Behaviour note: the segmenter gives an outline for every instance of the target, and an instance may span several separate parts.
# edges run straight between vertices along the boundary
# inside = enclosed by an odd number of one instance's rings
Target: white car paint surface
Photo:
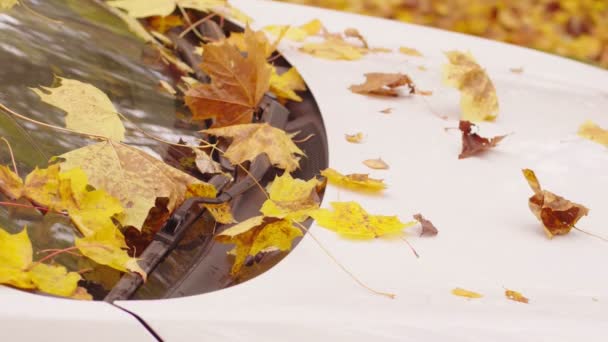
[[[299,25],[317,17],[333,32],[354,26],[367,38],[371,46],[397,49],[400,45],[418,49],[425,55],[424,59],[397,54],[371,54],[359,61],[328,61],[300,53],[294,43],[282,42],[281,51],[299,70],[319,103],[329,138],[330,166],[345,173],[370,173],[373,177],[385,179],[389,189],[381,196],[363,195],[329,186],[322,205],[327,208],[332,201],[357,201],[373,214],[399,215],[404,222],[420,211],[441,230],[437,238],[419,238],[416,228],[407,237],[421,255],[417,260],[402,240],[349,241],[313,224],[311,231],[347,269],[373,288],[397,294],[394,300],[367,292],[335,265],[309,235],[281,263],[260,277],[229,289],[197,296],[170,300],[122,302],[118,304],[141,315],[166,341],[575,341],[605,341],[608,333],[608,244],[579,232],[548,240],[526,204],[532,193],[521,174],[521,168],[534,168],[544,188],[590,207],[590,215],[579,222],[578,227],[600,235],[608,235],[608,176],[608,151],[602,146],[575,136],[579,125],[587,119],[608,127],[608,73],[600,69],[526,49],[452,33],[367,17],[264,1],[240,0],[232,2],[254,18],[256,28],[271,24]],[[495,123],[481,124],[481,135],[510,134],[496,149],[479,157],[457,160],[461,139],[458,130],[445,131],[445,127],[457,127],[460,100],[457,91],[441,85],[441,66],[446,62],[443,51],[454,49],[471,51],[496,84],[501,110]],[[373,98],[351,93],[347,88],[353,83],[361,83],[365,72],[401,72],[409,74],[421,89],[435,91],[431,97]],[[368,170],[360,161],[381,156],[391,167],[385,171]],[[483,299],[470,300],[450,294],[456,286],[483,293]],[[531,299],[528,305],[505,299],[505,288],[520,291]],[[367,135],[363,144],[349,144],[343,134],[361,131]],[[523,67],[523,74],[512,73],[509,69]],[[378,112],[388,107],[395,109],[387,115]],[[417,70],[419,65],[427,67],[428,71]],[[437,115],[448,115],[447,122]]]
[[[418,238],[419,229],[411,227],[407,236],[421,256],[418,260],[402,240],[349,241],[313,224],[311,232],[346,268],[372,288],[397,294],[394,300],[368,292],[341,270],[308,235],[283,261],[263,275],[235,287],[203,295],[169,300],[118,302],[120,306],[139,314],[165,341],[576,341],[605,341],[608,330],[608,244],[576,231],[549,241],[526,204],[531,191],[521,175],[521,168],[533,168],[544,187],[592,209],[589,216],[582,219],[578,227],[600,235],[608,235],[608,176],[608,151],[602,146],[575,136],[579,125],[587,118],[608,127],[608,72],[538,52],[448,32],[355,15],[265,1],[233,0],[234,4],[256,19],[255,28],[270,24],[301,24],[318,17],[331,32],[356,27],[374,47],[397,48],[404,45],[422,51],[424,58],[393,54],[371,54],[359,61],[326,61],[301,53],[293,42],[282,42],[281,51],[301,73],[319,103],[329,138],[330,166],[345,173],[370,173],[374,178],[383,178],[389,187],[382,195],[370,196],[328,186],[322,206],[327,207],[331,201],[357,201],[372,214],[399,215],[404,222],[420,211],[441,230],[435,238]],[[35,341],[144,341],[153,339],[134,318],[106,303],[70,301],[38,296],[0,286],[0,322],[2,336]],[[495,123],[481,124],[481,135],[510,134],[496,149],[480,157],[458,160],[460,134],[445,127],[457,127],[459,96],[456,90],[441,85],[441,66],[445,63],[444,50],[470,50],[487,71],[497,87],[501,110]],[[365,72],[401,72],[409,74],[421,89],[434,91],[431,97],[373,98],[350,93],[349,85],[362,82]],[[483,293],[482,299],[468,300],[449,293],[457,286]],[[504,288],[520,291],[531,299],[528,305],[504,299]],[[390,170],[368,170],[360,161],[380,157],[390,165]],[[363,144],[347,144],[343,134],[361,131],[367,135]],[[509,68],[523,67],[523,74],[510,73]],[[391,114],[378,113],[388,107],[395,108]],[[422,64],[428,71],[417,69]]]

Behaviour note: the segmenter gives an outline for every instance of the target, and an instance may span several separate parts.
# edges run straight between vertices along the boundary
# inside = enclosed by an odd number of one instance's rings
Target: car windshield
[[[95,86],[108,96],[121,114],[127,130],[125,142],[186,171],[192,171],[180,164],[178,148],[159,141],[198,143],[199,130],[207,128],[208,121],[193,121],[182,99],[178,99],[160,86],[161,82],[176,85],[176,71],[158,59],[158,51],[133,34],[113,9],[98,1],[70,0],[35,1],[34,13],[22,5],[0,15],[0,61],[4,67],[0,69],[0,103],[31,120],[19,118],[0,110],[0,133],[11,145],[21,178],[37,167],[44,168],[53,157],[95,142],[89,138],[40,125],[32,120],[64,128],[65,114],[59,109],[43,102],[32,88],[57,86],[58,78],[75,79]],[[190,227],[178,245],[149,276],[148,280],[132,298],[149,299],[189,295],[221,289],[236,282],[229,275],[231,262],[226,254],[230,247],[214,243],[212,238],[218,227],[210,215],[204,215]],[[74,245],[76,231],[66,215],[30,208],[27,200],[18,200],[22,205],[0,206],[0,226],[12,233],[19,232],[26,225],[33,247],[35,260],[48,251],[64,249]],[[311,178],[328,164],[322,120],[311,94],[306,92],[303,102],[286,104],[290,114],[285,131],[300,131],[302,136],[315,135],[318,139],[303,142],[300,147],[308,153],[295,175]],[[80,272],[84,279],[81,283],[97,299],[102,299],[122,277],[122,272],[98,264],[75,253],[63,253],[55,258],[55,262]],[[258,191],[247,191],[232,202],[234,216],[240,221],[255,215],[265,197]],[[152,238],[127,229],[125,233],[131,255],[139,256]],[[249,270],[240,280],[248,279],[264,271],[280,260],[286,253],[270,253],[263,263],[250,262]],[[0,147],[0,164],[11,165],[12,159],[7,146]],[[289,65],[279,57],[276,68]],[[223,31],[239,29],[226,24]],[[232,183],[243,177],[237,171]],[[189,172],[200,179],[209,180],[194,172]],[[0,195],[3,202],[10,201],[7,197]],[[263,182],[271,180],[266,175]]]

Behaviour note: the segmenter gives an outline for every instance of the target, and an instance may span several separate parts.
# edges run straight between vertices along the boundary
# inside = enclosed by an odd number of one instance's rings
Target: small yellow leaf
[[[581,125],[577,134],[582,137],[603,145],[608,147],[608,130],[602,128],[598,125],[591,121],[587,121]]]
[[[305,40],[309,36],[318,34],[321,30],[323,26],[321,22],[317,18],[307,23],[298,27],[282,25],[272,25],[264,27],[263,30],[274,36],[280,36],[282,33],[286,39],[300,42]]]
[[[226,127],[203,130],[202,132],[213,135],[233,139],[230,145],[223,155],[233,164],[236,165],[246,161],[251,161],[264,152],[268,157],[273,165],[289,172],[296,170],[299,166],[299,156],[306,155],[293,142],[290,135],[282,130],[264,123],[262,124],[248,124],[234,125]]]
[[[17,176],[13,171],[4,165],[0,165],[0,192],[4,193],[7,196],[12,199],[16,199],[20,198],[23,194],[24,188],[22,179]]]
[[[345,138],[348,142],[355,143],[360,143],[363,139],[364,138],[364,134],[361,132],[357,132],[359,133],[351,134],[345,134]]]
[[[148,21],[153,30],[160,33],[164,33],[172,28],[177,27],[184,25],[184,23],[181,17],[176,15],[170,15],[168,16],[155,16],[147,20]]]
[[[57,265],[37,264],[30,271],[32,281],[40,291],[64,297],[69,297],[73,295],[78,287],[78,283],[81,279],[81,276],[75,272],[68,272],[64,266]]]
[[[270,248],[274,248],[284,251],[291,249],[293,240],[297,237],[302,236],[301,230],[294,227],[289,220],[279,220],[257,216],[242,222],[226,230],[217,236],[216,240],[222,243],[233,244],[237,246],[229,253],[235,255],[235,260],[230,273],[234,276],[238,274],[248,256],[254,256],[260,252]]]
[[[370,159],[363,161],[363,164],[373,169],[389,169],[389,165],[380,158],[376,158],[378,159]]]
[[[417,50],[413,48],[405,47],[400,47],[399,50],[399,52],[406,55],[418,57],[422,57],[423,55]]]
[[[487,74],[475,60],[473,56],[469,53],[464,53],[457,51],[446,52],[449,62],[444,66],[443,75],[445,84],[457,88],[461,94],[461,101],[460,105],[462,113],[461,120],[475,122],[494,120],[497,116],[499,110],[498,99],[494,85]]]
[[[270,90],[276,94],[280,99],[285,99],[300,102],[303,100],[295,91],[304,91],[307,89],[305,84],[303,80],[298,72],[295,68],[291,68],[286,72],[280,75],[276,74],[276,69],[273,68],[273,71],[270,80]]]
[[[307,43],[300,47],[300,51],[307,53],[319,58],[331,60],[357,60],[362,58],[367,53],[367,49],[352,45],[342,39],[331,37],[320,43]]]
[[[287,171],[281,176],[276,177],[269,188],[269,199],[264,202],[260,211],[265,216],[270,217],[283,218],[299,222],[306,220],[312,211],[318,209],[320,200],[317,193],[316,188],[319,182],[316,178],[311,179],[307,181],[292,178]]]
[[[320,226],[336,232],[343,236],[351,238],[368,239],[376,238],[385,235],[400,233],[406,228],[416,225],[416,221],[404,223],[399,220],[397,216],[385,216],[368,214],[357,202],[332,202],[331,205],[334,211],[326,209],[318,209],[310,214]]]
[[[520,293],[516,291],[506,289],[505,291],[505,295],[508,299],[519,302],[528,304],[529,303],[529,299],[524,296]]]
[[[460,288],[455,288],[451,291],[453,295],[458,296],[464,297],[472,299],[475,299],[483,297],[484,296],[480,294],[475,292]]]
[[[120,141],[124,140],[125,129],[121,121],[116,109],[106,94],[94,86],[90,84],[71,79],[63,78],[56,78],[60,81],[59,86],[53,88],[45,87],[31,90],[38,95],[42,101],[58,108],[66,112],[65,123],[66,127],[80,132],[103,136],[116,141]]]
[[[354,190],[367,191],[375,192],[384,190],[386,188],[386,184],[380,179],[370,178],[368,174],[352,174],[344,175],[333,169],[329,168],[321,171],[321,175],[327,178],[330,184],[347,188]]]

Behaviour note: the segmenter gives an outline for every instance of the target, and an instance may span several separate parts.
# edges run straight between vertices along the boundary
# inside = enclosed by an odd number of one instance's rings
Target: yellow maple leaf
[[[284,34],[284,37],[287,39],[300,42],[304,40],[309,36],[318,34],[322,30],[323,26],[320,20],[314,19],[307,23],[300,26],[274,25],[270,25],[263,28],[262,29],[272,35],[277,36]],[[288,30],[284,33],[282,32]]]
[[[334,210],[322,209],[316,210],[310,214],[320,226],[336,232],[346,237],[352,238],[367,239],[376,238],[384,235],[395,234],[401,232],[406,228],[416,225],[417,221],[413,221],[405,223],[401,222],[397,216],[392,216],[370,215],[356,202],[332,202],[331,205]]]
[[[317,193],[317,188],[319,181],[315,178],[306,181],[292,178],[287,171],[283,175],[277,176],[269,187],[269,199],[264,202],[260,211],[264,216],[269,217],[282,218],[299,222],[306,220],[312,211],[318,209],[320,200]]]
[[[354,190],[358,190],[375,192],[384,190],[386,188],[386,184],[380,179],[370,178],[368,174],[352,174],[344,175],[334,169],[328,168],[321,171],[321,175],[327,178],[330,184],[347,188]]]
[[[264,123],[262,124],[248,124],[236,125],[220,128],[215,128],[204,130],[201,132],[213,135],[233,139],[230,145],[223,155],[232,163],[236,165],[246,161],[251,161],[261,154],[265,153],[273,165],[289,172],[296,170],[299,166],[299,157],[306,154],[293,143],[291,135],[282,130]]]
[[[258,216],[251,218],[225,230],[216,237],[216,240],[222,243],[235,244],[235,248],[230,253],[235,255],[235,261],[230,272],[233,276],[238,274],[248,256],[254,256],[260,252],[270,247],[283,251],[290,250],[294,239],[302,235],[301,230],[293,226],[292,222],[288,220],[280,220]]]
[[[0,11],[3,11],[11,9],[13,7],[19,3],[19,0],[0,0]]]
[[[60,211],[64,209],[59,191],[59,174],[60,170],[58,165],[52,165],[45,169],[40,169],[37,167],[26,176],[24,184],[24,196],[37,204],[43,205],[51,210]]]
[[[24,289],[38,289],[39,291],[58,296],[69,297],[75,295],[76,293],[81,276],[75,272],[68,272],[65,267],[58,265],[51,265],[40,263],[34,263],[32,258],[33,252],[30,240],[26,229],[24,228],[20,233],[14,234],[10,234],[0,227],[0,283],[13,286]]]
[[[586,121],[579,127],[578,135],[582,137],[608,147],[608,130],[603,129],[598,125],[591,121]]]
[[[458,296],[464,297],[466,298],[475,299],[483,297],[484,296],[480,294],[475,292],[460,288],[454,288],[451,292],[453,295]]]
[[[306,43],[300,47],[300,51],[304,52],[319,58],[331,60],[357,60],[362,58],[368,51],[367,49],[355,46],[347,42],[340,38],[330,37],[322,42],[314,43]]]
[[[228,203],[224,203],[220,204],[204,204],[203,206],[205,207],[218,223],[227,224],[236,222],[232,214],[230,204]],[[195,183],[187,186],[186,198],[197,197],[203,197],[212,198],[216,197],[217,193],[216,189],[209,184],[205,183]]]
[[[213,187],[179,170],[174,168],[138,149],[130,146],[110,141],[105,141],[71,151],[58,157],[65,160],[58,164],[63,172],[76,168],[81,168],[87,176],[89,184],[98,189],[102,189],[120,200],[124,209],[124,214],[118,218],[124,226],[131,226],[140,230],[151,208],[155,207],[156,198],[165,197],[169,199],[167,209],[171,212],[184,201],[188,186],[194,184],[200,184],[205,187]]]
[[[239,50],[232,44],[226,41],[206,45],[204,49],[205,57],[200,67],[210,76],[212,82],[208,84],[199,84],[189,89],[186,93],[185,100],[193,115],[194,119],[199,120],[215,118],[214,127],[220,127],[251,122],[254,111],[270,85],[270,80],[272,69],[265,59],[268,48],[268,43],[266,39],[260,40],[256,33],[247,27],[244,34],[244,39],[247,53],[244,57]]]
[[[65,121],[66,127],[80,132],[103,136],[118,141],[124,140],[125,129],[115,108],[109,98],[102,91],[90,84],[84,83],[76,80],[58,77],[59,85],[53,88],[47,87],[40,87],[40,89],[32,89],[32,91],[38,95],[42,101],[58,108],[66,112]]]
[[[470,53],[464,53],[457,51],[450,51],[446,53],[449,63],[444,66],[443,75],[445,84],[457,88],[461,94],[461,100],[460,105],[462,113],[461,120],[474,122],[487,121],[493,120],[497,117],[499,109],[498,100],[495,87],[485,71],[481,67]]]
[[[23,194],[24,188],[23,184],[23,180],[17,176],[14,172],[4,165],[0,165],[0,191],[10,198],[15,199],[20,198]]]
[[[277,95],[279,99],[283,99],[301,102],[302,98],[294,91],[304,91],[307,89],[304,81],[296,69],[292,67],[288,71],[278,75],[274,67],[270,80],[270,90]]]

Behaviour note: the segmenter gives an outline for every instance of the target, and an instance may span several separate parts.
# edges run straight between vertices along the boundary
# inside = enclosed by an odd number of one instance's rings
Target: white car
[[[40,295],[0,286],[0,332],[3,341],[544,341],[605,341],[608,334],[608,243],[577,230],[549,240],[527,205],[532,193],[520,169],[534,169],[543,187],[591,209],[576,227],[598,236],[608,236],[608,149],[576,135],[579,127],[586,119],[608,128],[608,71],[527,49],[450,32],[357,15],[262,0],[232,0],[232,4],[254,18],[253,28],[277,24],[299,25],[318,18],[331,33],[355,27],[372,47],[387,48],[396,52],[369,54],[354,62],[319,59],[298,49],[299,43],[283,40],[279,48],[285,59],[299,71],[311,92],[301,106],[289,108],[305,116],[291,127],[309,127],[319,138],[308,144],[309,154],[301,173],[309,178],[326,166],[348,173],[369,173],[389,185],[381,195],[363,194],[328,185],[323,198],[322,208],[336,201],[356,201],[372,214],[397,215],[407,222],[419,211],[440,230],[436,237],[419,237],[420,227],[408,228],[405,235],[421,257],[415,257],[402,239],[347,240],[313,222],[307,233],[286,257],[263,274],[232,287],[226,275],[224,253],[206,259],[195,253],[210,253],[205,243],[181,252],[184,259],[167,259],[130,300],[102,301],[75,301]],[[56,122],[22,89],[51,83],[53,74],[78,76],[95,81],[133,121],[164,137],[177,140],[184,131],[161,128],[175,126],[174,117],[147,120],[150,112],[174,109],[175,102],[154,87],[163,72],[135,63],[141,56],[143,46],[125,30],[120,21],[93,1],[31,2],[30,7],[62,24],[37,17],[21,7],[0,15],[0,102],[40,119]],[[497,147],[478,157],[459,160],[461,135],[457,130],[460,112],[458,91],[441,83],[441,67],[446,63],[445,50],[470,51],[495,84],[501,109],[496,121],[480,124],[481,136],[508,135]],[[32,128],[34,138],[50,142],[39,148],[25,141],[14,147],[16,156],[24,158],[23,167],[32,167],[82,140],[20,123],[2,113],[0,134],[15,138]],[[433,91],[431,96],[372,97],[352,93],[348,87],[362,82],[368,72],[408,73],[418,88]],[[361,161],[381,157],[390,167],[385,170],[370,170]],[[520,292],[530,299],[527,304],[505,299],[506,288]],[[469,299],[451,294],[455,287],[482,293],[483,298]],[[418,49],[423,57],[407,56],[396,51],[402,46]],[[343,136],[363,132],[364,142],[352,145]],[[60,237],[61,229],[51,216],[45,221]],[[2,209],[1,225],[11,225],[8,209]],[[142,136],[134,133],[131,142],[149,147]],[[254,214],[245,210],[236,217],[242,220]],[[394,293],[392,299],[371,291]]]

